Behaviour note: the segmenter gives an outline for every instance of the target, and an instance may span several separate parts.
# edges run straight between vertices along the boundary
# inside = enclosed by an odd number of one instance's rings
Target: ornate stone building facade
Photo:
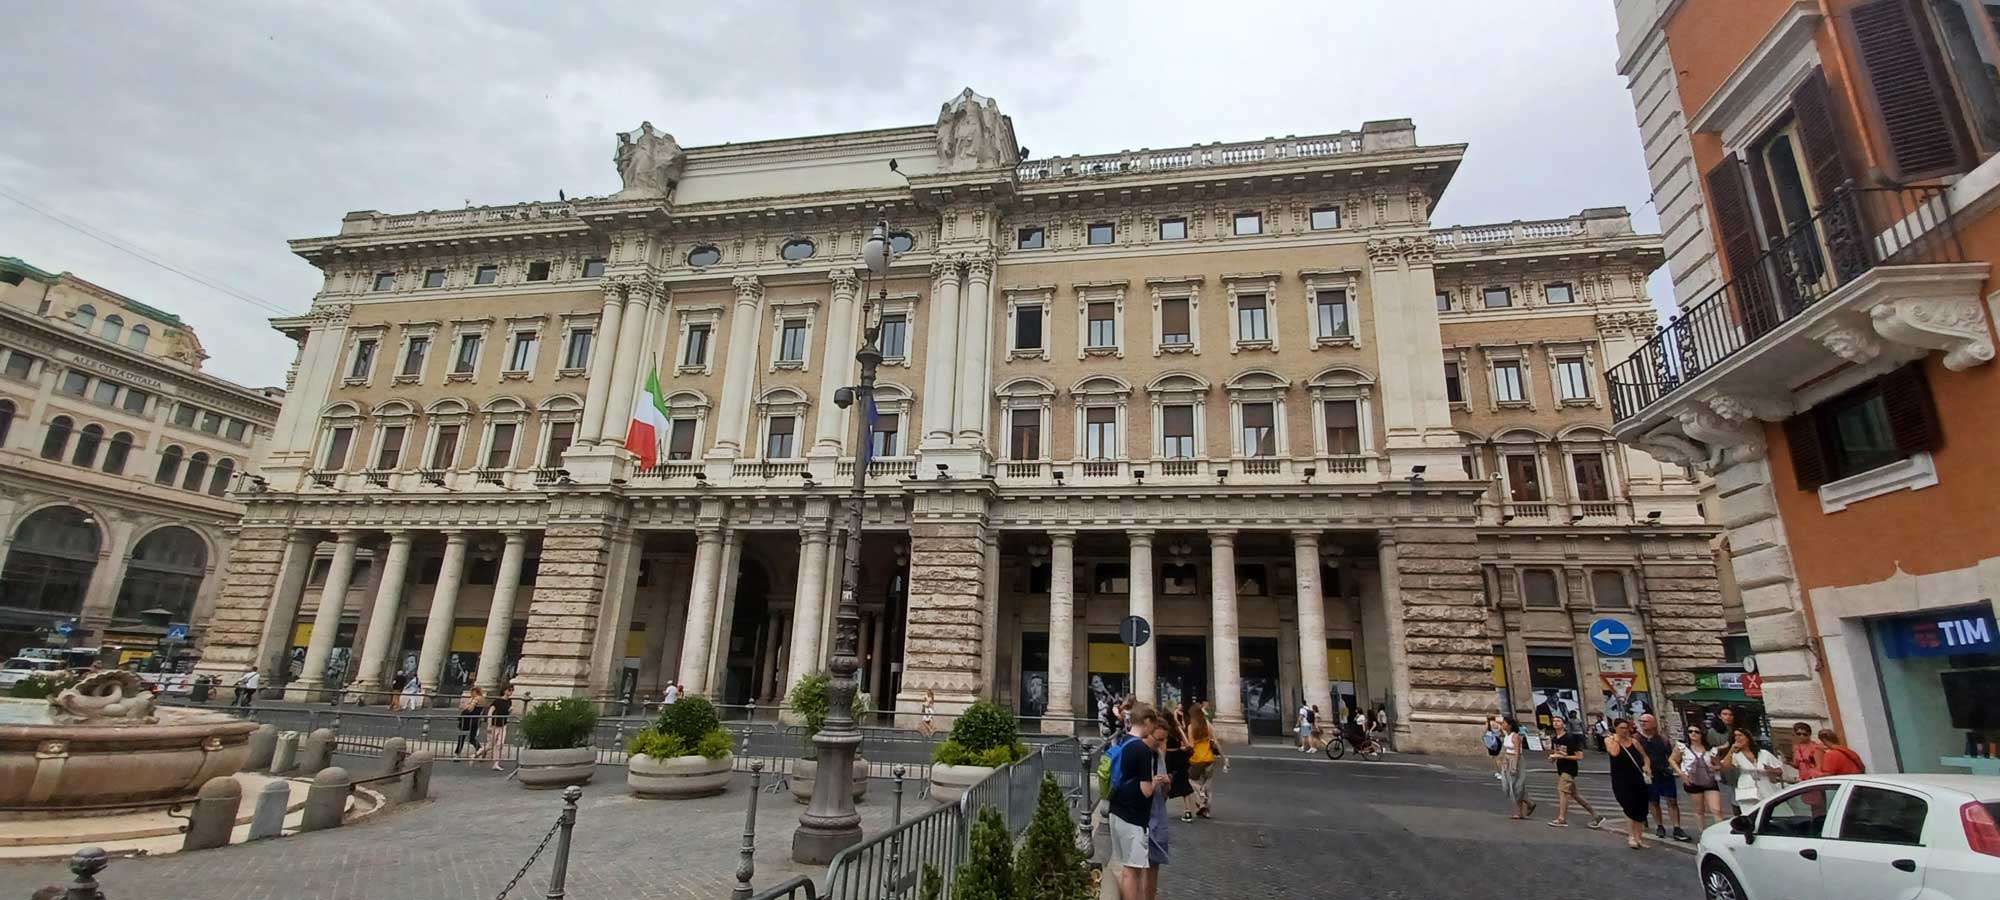
[[[843,493],[857,462],[855,412],[836,405],[864,327],[879,327],[884,358],[871,430],[861,588],[863,676],[878,705],[909,714],[930,693],[946,713],[988,696],[1065,731],[1113,692],[1211,698],[1226,733],[1277,732],[1302,695],[1325,709],[1386,704],[1405,747],[1457,742],[1502,702],[1524,713],[1601,707],[1600,666],[1584,632],[1593,617],[1619,617],[1643,638],[1627,669],[1674,686],[1721,652],[1714,569],[1691,485],[1610,440],[1601,369],[1652,327],[1643,280],[1662,260],[1658,238],[1634,234],[1622,209],[1482,228],[1431,229],[1428,212],[1455,173],[1463,145],[1420,145],[1408,120],[1312,137],[1024,161],[998,105],[967,90],[920,127],[684,149],[647,125],[617,142],[623,190],[603,198],[409,214],[350,213],[336,235],[293,242],[327,277],[309,315],[275,323],[301,343],[295,382],[263,468],[272,489],[254,498],[204,663],[224,672],[257,665],[308,697],[351,682],[364,696],[401,668],[433,687],[511,681],[534,696],[648,694],[670,679],[728,702],[773,701],[829,655]],[[662,428],[656,465],[640,467],[623,438],[655,370]],[[861,281],[857,257],[878,216],[888,221],[897,253],[886,280]],[[1128,613],[1154,622],[1154,642],[1129,654],[1113,635]]]
[[[172,623],[187,624],[198,638],[217,595],[242,508],[230,493],[260,450],[278,414],[282,390],[245,388],[200,371],[206,355],[192,328],[176,317],[68,273],[49,273],[16,258],[0,257],[0,560],[0,655],[45,642],[52,631],[69,622],[73,647],[121,647],[111,663],[151,651]],[[146,622],[141,612],[164,610],[167,622]]]

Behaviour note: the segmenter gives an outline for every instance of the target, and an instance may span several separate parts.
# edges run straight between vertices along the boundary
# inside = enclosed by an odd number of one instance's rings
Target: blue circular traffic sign
[[[1616,657],[1624,656],[1631,650],[1633,639],[1631,631],[1625,623],[1616,619],[1608,618],[1601,618],[1592,622],[1589,628],[1588,636],[1594,648],[1602,655]]]

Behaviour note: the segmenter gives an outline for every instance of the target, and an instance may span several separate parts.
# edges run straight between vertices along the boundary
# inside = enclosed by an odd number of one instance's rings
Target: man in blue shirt
[[[1121,747],[1113,764],[1112,789],[1109,804],[1113,857],[1119,864],[1117,875],[1121,897],[1125,900],[1144,900],[1154,896],[1157,889],[1157,871],[1151,865],[1147,839],[1147,827],[1152,814],[1152,798],[1156,791],[1168,789],[1170,777],[1157,771],[1156,760],[1163,747],[1163,731],[1155,727],[1160,721],[1158,711],[1141,705],[1130,715],[1129,734],[1137,741],[1129,741]]]

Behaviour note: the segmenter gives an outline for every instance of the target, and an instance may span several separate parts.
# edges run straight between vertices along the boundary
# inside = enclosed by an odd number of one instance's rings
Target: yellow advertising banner
[[[484,625],[465,626],[461,625],[454,628],[450,652],[457,653],[479,653],[483,648],[483,641],[485,633]]]
[[[312,623],[300,623],[295,625],[292,647],[305,647],[309,645],[313,627]]]
[[[1492,659],[1492,677],[1494,686],[1498,688],[1504,688],[1508,686],[1506,657],[1496,654]]]
[[[1123,674],[1129,672],[1129,648],[1121,643],[1113,643],[1091,642],[1088,648],[1088,673]]]
[[[1351,648],[1329,648],[1327,654],[1328,672],[1329,680],[1336,681],[1354,681],[1353,652]]]
[[[624,656],[628,658],[640,658],[644,657],[646,636],[644,630],[629,631],[625,642],[625,651]]]

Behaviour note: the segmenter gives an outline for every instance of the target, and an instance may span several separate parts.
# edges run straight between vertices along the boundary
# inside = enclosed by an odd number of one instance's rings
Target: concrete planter
[[[696,755],[659,759],[643,754],[635,754],[628,759],[628,789],[636,796],[651,799],[679,799],[709,796],[721,793],[726,789],[731,776],[733,756],[727,754],[715,761]]]
[[[553,749],[523,749],[519,752],[517,779],[525,787],[532,789],[544,789],[584,784],[590,781],[595,771],[597,751],[592,747]]]
[[[995,768],[982,766],[933,764],[931,770],[929,796],[935,803],[944,804],[956,802],[972,787],[994,772]]]
[[[791,792],[796,802],[803,804],[809,803],[813,792],[817,771],[817,760],[799,759],[794,762],[794,768],[789,780]],[[859,801],[865,797],[868,785],[868,767],[866,761],[857,757],[853,764],[851,776],[852,796],[854,800]]]

